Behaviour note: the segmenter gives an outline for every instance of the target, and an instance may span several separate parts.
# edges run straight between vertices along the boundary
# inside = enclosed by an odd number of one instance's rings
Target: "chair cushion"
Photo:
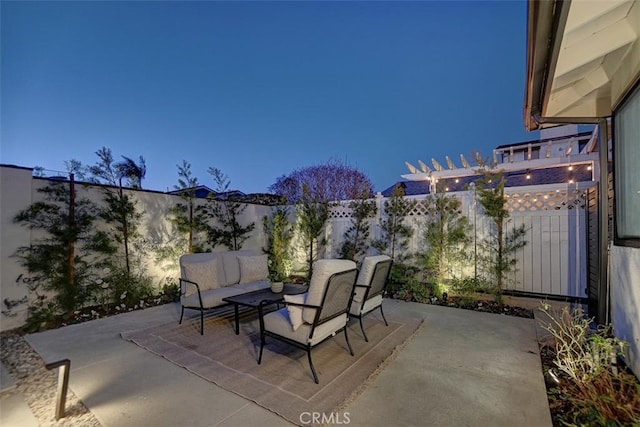
[[[365,302],[363,306],[362,302],[356,302],[354,301],[350,307],[349,313],[355,316],[357,316],[363,313],[365,314],[381,305],[383,300],[382,295],[378,295],[369,299]]]
[[[296,331],[303,323],[302,315],[303,311],[303,307],[295,306],[288,305],[287,307],[289,318],[293,331]],[[295,303],[304,304],[306,296],[306,294],[300,294],[296,295],[284,295],[284,302],[290,302]]]
[[[291,322],[287,308],[283,308],[279,310],[269,313],[264,316],[264,324],[265,330],[287,338],[305,345],[308,344],[315,345],[342,328],[347,324],[348,317],[346,313],[320,325],[315,329],[313,338],[309,340],[309,335],[311,331],[311,325],[307,323],[303,323],[295,332],[291,326]]]
[[[182,268],[183,278],[190,281],[197,283],[201,291],[218,288],[220,286],[219,275],[219,271],[220,265],[217,258],[213,258],[208,260],[188,261],[183,261]],[[187,295],[197,292],[196,291],[195,287],[186,285]]]
[[[226,304],[222,299],[223,298],[247,292],[241,288],[231,287],[224,287],[205,292],[201,292],[203,308],[211,308]],[[192,307],[199,308],[200,305],[197,293],[188,296],[182,301],[182,305],[186,307]]]
[[[312,276],[310,282],[305,303],[311,305],[319,306],[322,301],[329,278],[336,273],[349,270],[356,268],[356,263],[350,260],[326,259],[321,259],[314,263]],[[303,313],[303,320],[308,323],[313,323],[316,311],[316,309],[308,308],[304,308]]]
[[[223,267],[225,278],[224,282],[221,286],[228,286],[238,284],[240,280],[240,268],[238,260],[238,256],[251,256],[255,254],[249,250],[242,250],[240,251],[230,251],[217,253],[220,259]]]
[[[258,281],[267,280],[269,272],[268,269],[268,255],[264,254],[265,255],[251,256],[237,256],[240,273],[239,284],[243,284]]]
[[[389,260],[391,258],[386,255],[379,255],[375,256],[364,257],[356,282],[357,285],[369,286],[371,282],[375,269],[376,264],[381,261]],[[366,289],[362,287],[356,287],[353,301],[362,302]]]

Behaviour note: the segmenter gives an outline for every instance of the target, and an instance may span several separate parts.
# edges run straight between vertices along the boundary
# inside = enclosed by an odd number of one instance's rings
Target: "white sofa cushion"
[[[369,286],[374,273],[376,264],[381,261],[389,260],[391,258],[386,255],[379,255],[373,256],[365,257],[363,261],[355,285]],[[353,300],[356,302],[362,302],[366,289],[362,287],[357,286],[355,292]]]
[[[251,256],[255,254],[249,250],[241,250],[239,251],[233,251],[221,252],[217,254],[221,261],[223,268],[225,278],[221,286],[228,286],[238,284],[240,279],[240,268],[238,260],[238,256]]]
[[[239,283],[241,284],[264,280],[268,280],[268,255],[264,254],[265,255],[251,256],[239,256],[237,257],[239,265],[240,273]]]
[[[289,318],[293,331],[296,331],[303,323],[302,315],[303,311],[303,307],[287,305],[288,314]],[[304,304],[306,297],[306,293],[302,294],[292,295],[284,295],[284,301],[286,302]]]
[[[297,330],[293,330],[288,311],[285,307],[279,310],[269,313],[264,316],[264,326],[266,330],[306,345],[307,344],[315,345],[336,332],[347,324],[348,317],[346,313],[320,325],[315,329],[313,338],[309,338],[311,330],[311,325],[307,323],[303,323]]]
[[[320,305],[329,279],[333,274],[344,271],[350,270],[356,268],[356,263],[350,260],[326,259],[321,259],[314,263],[312,276],[310,282],[305,303],[311,305]],[[310,308],[304,308],[303,313],[303,320],[309,324],[313,323],[316,311],[316,309]]]
[[[219,280],[220,276],[219,271],[220,265],[217,258],[212,258],[210,259],[200,259],[187,261],[186,259],[181,260],[183,278],[190,281],[197,283],[201,292],[219,287]],[[194,286],[187,285],[186,288],[187,295],[194,293],[196,290]]]
[[[230,286],[214,289],[201,293],[203,308],[211,308],[220,306],[227,303],[221,300],[223,298],[257,290],[269,288],[270,284],[268,281],[261,281],[240,285]],[[189,295],[182,300],[182,306],[189,307],[199,308],[200,306],[197,293]]]

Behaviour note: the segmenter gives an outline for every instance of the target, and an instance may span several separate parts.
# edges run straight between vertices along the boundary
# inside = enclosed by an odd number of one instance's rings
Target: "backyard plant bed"
[[[120,305],[98,305],[86,307],[74,311],[72,315],[64,314],[49,314],[45,316],[31,316],[25,325],[15,330],[15,332],[22,333],[30,333],[63,327],[68,325],[81,323],[92,320],[156,306],[177,301],[178,297],[172,294],[163,293],[159,295],[147,298],[132,306]]]
[[[552,421],[554,426],[578,425],[583,426],[617,426],[640,425],[640,383],[626,367],[619,366],[620,372],[618,378],[605,374],[601,375],[590,388],[595,393],[590,399],[574,385],[570,383],[567,377],[555,374],[560,382],[559,385],[548,372],[557,372],[557,367],[555,363],[556,353],[554,349],[548,346],[540,345],[540,354]],[[608,412],[606,416],[601,412]],[[592,399],[599,402],[590,401]]]
[[[433,296],[422,299],[418,299],[414,297],[407,298],[396,293],[391,296],[395,299],[443,306],[477,311],[533,319],[534,317],[532,310],[525,308],[497,302],[489,299],[492,296],[484,295],[477,298],[471,298],[467,296],[460,296],[456,295],[446,296],[439,298]]]
[[[444,306],[497,314],[528,318],[533,318],[533,312],[529,309],[516,306],[513,306],[488,300],[469,301],[462,297],[458,296],[451,296],[445,299],[441,298],[429,303]]]
[[[620,356],[627,344],[614,337],[608,327],[593,328],[592,320],[585,316],[581,309],[572,309],[564,308],[560,311],[551,313],[548,307],[542,306],[541,311],[548,316],[548,321],[542,320],[542,326],[550,335],[540,337],[540,355],[552,421],[554,426],[640,426],[640,382],[626,366]]]

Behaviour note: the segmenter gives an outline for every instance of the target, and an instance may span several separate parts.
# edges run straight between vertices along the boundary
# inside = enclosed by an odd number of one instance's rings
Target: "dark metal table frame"
[[[272,292],[270,288],[263,289],[259,290],[223,298],[222,300],[234,305],[235,331],[235,335],[239,335],[239,307],[242,306],[252,309],[261,310],[265,305],[278,304],[284,300],[284,295],[294,295],[303,293],[308,290],[308,286],[295,284],[285,284],[282,292],[278,293]]]

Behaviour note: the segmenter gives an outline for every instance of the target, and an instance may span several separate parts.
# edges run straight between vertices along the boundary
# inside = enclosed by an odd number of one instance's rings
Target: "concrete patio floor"
[[[362,394],[333,419],[338,423],[354,426],[550,426],[551,422],[538,350],[535,320],[385,299],[385,313],[396,312],[425,319],[422,329]],[[170,304],[26,336],[27,340],[47,363],[67,357],[71,360],[70,387],[104,426],[281,426],[290,424],[275,414],[235,394],[225,390],[121,338],[120,332],[179,320],[179,304]],[[302,425],[310,418],[306,415],[301,420]]]

